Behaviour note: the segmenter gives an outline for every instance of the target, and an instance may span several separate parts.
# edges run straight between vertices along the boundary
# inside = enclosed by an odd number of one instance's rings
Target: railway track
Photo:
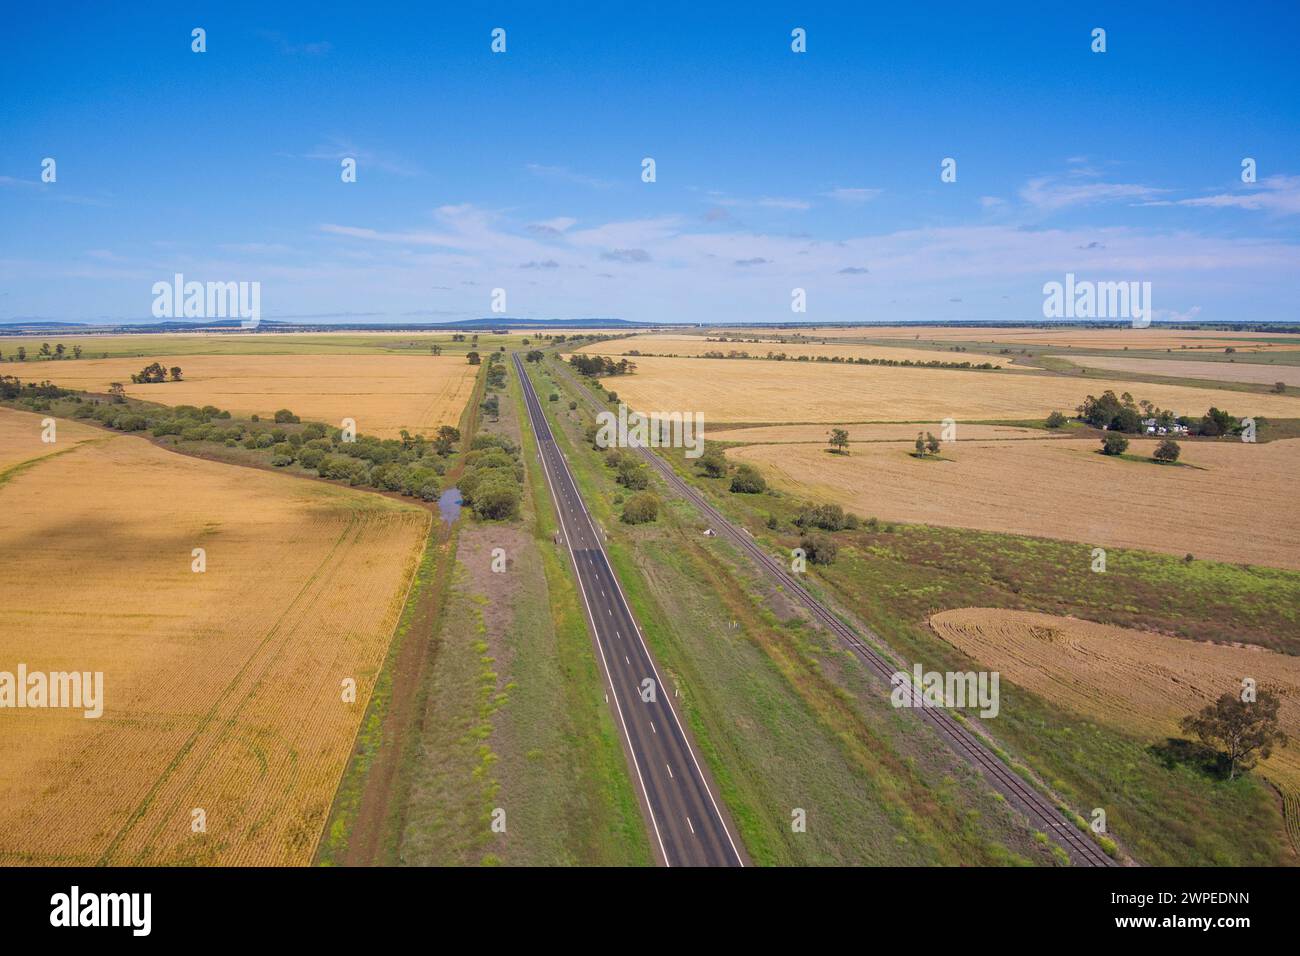
[[[943,708],[920,706],[919,689],[913,688],[917,705],[913,708],[960,757],[982,772],[988,781],[1035,825],[1067,853],[1074,865],[1105,867],[1118,865],[1091,839],[1065,818],[1052,801],[1007,766],[974,732]],[[668,463],[650,449],[639,447],[633,449],[658,473],[670,489],[689,502],[708,519],[712,527],[724,535],[841,641],[867,668],[890,687],[892,675],[908,668],[902,664],[895,664],[817,598],[780,561],[759,546],[748,532],[732,523],[696,489],[680,477]],[[568,378],[589,408],[604,410],[587,389],[564,368],[560,371]],[[885,644],[876,634],[863,627],[878,645]]]

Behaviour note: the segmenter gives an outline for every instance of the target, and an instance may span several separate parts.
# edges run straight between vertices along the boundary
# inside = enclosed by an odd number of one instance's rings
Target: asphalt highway
[[[511,356],[521,382],[528,414],[539,447],[540,461],[558,515],[563,542],[571,557],[590,626],[607,682],[608,700],[623,737],[624,747],[660,861],[669,866],[744,866],[743,854],[672,703],[678,688],[665,686],[605,553],[602,534],[585,506],[518,353]]]
[[[818,622],[832,631],[859,660],[888,687],[892,673],[909,670],[876,634],[859,622],[852,625],[818,599],[786,565],[760,547],[746,530],[732,523],[696,489],[682,479],[662,457],[646,447],[633,449],[658,473],[669,489],[695,506],[716,532],[726,538],[811,613]],[[927,722],[947,745],[979,771],[992,786],[1022,812],[1033,825],[1066,851],[1075,866],[1108,867],[1118,865],[1088,836],[1077,829],[1057,808],[1052,799],[1024,780],[996,756],[982,736],[941,707],[916,707],[911,711]],[[561,373],[570,379],[589,406],[598,411],[602,406],[565,370]]]

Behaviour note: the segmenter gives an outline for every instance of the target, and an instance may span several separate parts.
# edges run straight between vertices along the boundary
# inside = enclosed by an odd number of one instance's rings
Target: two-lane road
[[[588,513],[518,354],[512,355],[540,453],[540,460],[559,518],[561,534],[570,553],[594,639],[607,680],[609,701],[622,733],[628,758],[659,857],[667,865],[744,865],[742,854],[672,703],[676,689],[663,682],[607,558],[599,531]]]

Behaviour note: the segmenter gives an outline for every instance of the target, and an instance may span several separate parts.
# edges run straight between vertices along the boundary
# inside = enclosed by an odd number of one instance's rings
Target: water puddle
[[[453,487],[443,491],[438,500],[438,507],[443,521],[449,524],[454,523],[459,516],[463,505],[463,500],[458,488]]]

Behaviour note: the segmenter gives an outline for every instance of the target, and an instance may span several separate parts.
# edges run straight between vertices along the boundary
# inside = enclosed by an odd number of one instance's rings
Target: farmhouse
[[[1153,417],[1141,420],[1142,425],[1146,434],[1151,435],[1164,435],[1168,434],[1185,435],[1189,434],[1188,426],[1174,422],[1167,425],[1160,424],[1159,420]]]

